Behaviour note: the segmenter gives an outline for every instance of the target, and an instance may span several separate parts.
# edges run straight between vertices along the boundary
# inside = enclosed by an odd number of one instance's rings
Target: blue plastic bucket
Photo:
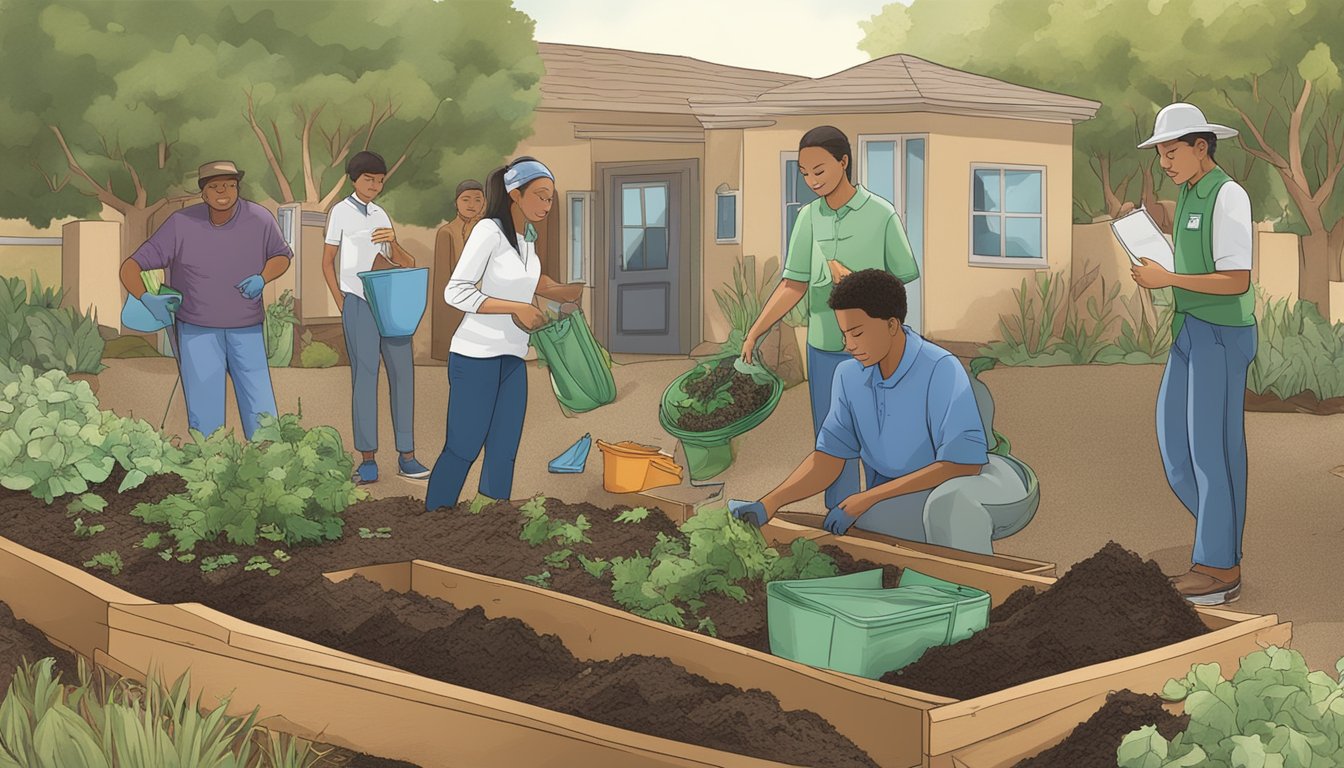
[[[128,294],[121,315],[122,326],[134,331],[144,333],[152,333],[166,328],[167,324],[162,323],[154,317],[140,299]],[[181,304],[181,293],[166,286],[162,286],[159,291],[159,295],[171,295],[179,297],[172,310]]]
[[[373,312],[376,324],[382,337],[409,337],[415,333],[427,307],[428,281],[428,268],[397,268],[392,269],[368,271],[357,273],[364,286],[366,298]]]

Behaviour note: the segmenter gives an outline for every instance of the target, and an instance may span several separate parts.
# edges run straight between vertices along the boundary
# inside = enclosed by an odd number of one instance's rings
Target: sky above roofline
[[[879,13],[889,0],[629,0],[514,0],[515,6],[536,20],[536,40],[679,55],[734,66],[820,78],[867,61],[869,57],[857,47],[863,35],[858,23]]]

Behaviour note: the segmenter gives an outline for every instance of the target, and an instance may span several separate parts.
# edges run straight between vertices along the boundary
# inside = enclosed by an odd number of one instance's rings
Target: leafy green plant
[[[1261,290],[1259,296],[1258,327],[1258,350],[1248,372],[1247,389],[1258,394],[1268,393],[1285,400],[1310,391],[1320,400],[1344,396],[1344,323],[1330,323],[1321,316],[1314,304],[1302,300],[1291,304],[1285,299],[1270,300]]]
[[[225,568],[231,565],[236,565],[239,561],[238,557],[232,554],[225,554],[217,556],[210,556],[202,558],[199,569],[203,572],[208,573]]]
[[[579,553],[578,558],[581,565],[587,573],[595,578],[602,578],[611,566],[609,562],[603,558],[598,558],[590,559]]]
[[[110,551],[97,554],[89,560],[83,563],[84,567],[92,569],[101,568],[109,570],[112,576],[116,576],[122,571],[124,566],[120,554],[116,551]]]
[[[753,258],[740,257],[734,266],[732,282],[719,289],[714,289],[713,293],[720,309],[727,320],[731,329],[740,333],[739,338],[743,338],[760,314],[769,294],[761,287],[772,282],[773,274],[767,275],[764,280],[758,281]]]
[[[0,707],[0,768],[74,768],[116,768],[126,766],[191,766],[195,768],[312,768],[320,755],[308,741],[257,727],[257,709],[245,716],[229,715],[227,696],[213,710],[205,708],[199,695],[192,701],[189,672],[167,687],[152,673],[144,686],[100,670],[95,674],[80,657],[76,685],[63,684],[50,657],[32,664],[25,662],[18,670]]]
[[[252,556],[244,567],[244,571],[263,571],[272,576],[278,575],[280,571],[272,565],[266,557],[262,556]]]
[[[591,528],[591,523],[581,513],[574,523],[552,519],[545,508],[546,497],[538,495],[521,506],[520,511],[525,521],[519,538],[534,547],[547,542],[551,542],[570,547],[582,543],[591,543],[585,532]]]
[[[293,337],[298,320],[294,312],[294,297],[291,289],[285,289],[277,300],[266,307],[263,326],[263,331],[266,353],[269,367],[286,367],[290,365],[293,354]]]
[[[497,500],[478,494],[471,502],[468,510],[470,514],[477,515],[489,507],[497,502]]]
[[[1245,657],[1231,680],[1225,680],[1218,664],[1195,664],[1185,678],[1170,680],[1162,690],[1163,699],[1182,702],[1191,724],[1169,742],[1149,726],[1127,735],[1116,752],[1119,768],[1173,768],[1179,766],[1204,766],[1308,768],[1344,765],[1344,659],[1336,665],[1336,675],[1310,671],[1300,652],[1271,647]]]
[[[524,577],[524,581],[538,587],[545,589],[549,589],[551,585],[551,574],[548,570],[541,573]]]
[[[142,548],[152,550],[158,549],[162,544],[162,534],[158,532],[151,532],[143,538],[139,546]]]
[[[1115,321],[1114,304],[1121,288],[1117,283],[1107,290],[1106,281],[1102,277],[1100,303],[1097,296],[1089,297],[1086,305],[1087,317],[1083,317],[1075,301],[1071,302],[1065,312],[1062,337],[1056,347],[1065,353],[1073,365],[1093,364],[1107,345],[1111,327]]]
[[[85,525],[83,518],[77,518],[74,522],[74,532],[77,537],[92,537],[106,530],[106,526],[99,524],[91,526]]]
[[[611,565],[613,598],[626,610],[649,619],[686,627],[688,614],[699,621],[696,614],[704,605],[700,598],[716,592],[741,602],[746,599],[746,590],[738,583],[746,579],[764,581],[821,577],[835,575],[837,571],[833,560],[820,551],[816,543],[805,539],[794,540],[786,556],[768,546],[758,530],[733,518],[725,508],[702,511],[680,526],[685,540],[661,534],[649,555],[613,558]]]
[[[314,340],[311,331],[305,331],[302,337],[302,349],[300,353],[300,366],[304,368],[329,368],[339,363],[339,355],[332,347],[324,342]]]
[[[1001,316],[999,323],[1003,343],[1029,357],[1042,355],[1048,352],[1055,334],[1055,322],[1066,300],[1066,277],[1061,274],[1044,272],[1035,274],[1033,279],[1023,278],[1020,288],[1013,290],[1018,313],[1014,316]]]
[[[64,291],[60,289],[44,289],[34,273],[31,291],[26,281],[18,278],[0,278],[0,316],[6,320],[0,332],[0,359],[17,368],[26,365],[43,372],[54,369],[65,371],[97,374],[105,367],[100,363],[104,352],[104,341],[99,333],[96,316],[63,307]]]
[[[570,558],[574,556],[573,550],[567,548],[555,551],[545,556],[544,561],[545,565],[549,568],[560,570],[568,569],[570,566]]]
[[[1171,327],[1174,314],[1174,305],[1170,300],[1160,303],[1154,300],[1152,292],[1139,288],[1132,297],[1121,297],[1127,316],[1121,320],[1121,327],[1115,345],[1121,358],[1119,362],[1136,363],[1162,362],[1168,354],[1171,343]],[[1150,322],[1150,313],[1155,319]]]
[[[148,524],[166,526],[179,552],[191,552],[199,541],[213,541],[223,534],[232,544],[251,546],[260,538],[291,544],[337,539],[342,535],[344,509],[368,495],[351,481],[353,462],[335,428],[324,426],[308,429],[300,425],[301,414],[284,414],[277,418],[264,414],[252,440],[243,444],[222,430],[207,438],[193,431],[194,442],[182,448],[182,463],[178,473],[186,480],[187,493],[171,496],[156,503],[139,503],[131,513]]]
[[[372,530],[366,527],[360,527],[357,534],[363,539],[384,539],[391,538],[391,533],[392,529],[388,527],[382,527]]]
[[[99,514],[108,506],[106,500],[98,494],[90,493],[83,493],[70,502],[67,506],[67,516],[86,514]]]
[[[175,470],[181,454],[154,428],[142,420],[124,418],[98,408],[98,402],[85,382],[71,382],[63,371],[52,370],[38,376],[29,365],[15,371],[0,362],[0,487],[28,492],[48,503],[65,494],[85,494],[91,485],[106,481],[118,464],[127,472],[118,493],[138,486],[151,475]]]
[[[623,523],[641,523],[647,518],[651,511],[646,508],[641,506],[623,511],[617,515],[614,522]]]

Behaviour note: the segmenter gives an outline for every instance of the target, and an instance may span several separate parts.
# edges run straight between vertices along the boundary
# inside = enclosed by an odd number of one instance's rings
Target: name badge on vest
[[[1200,229],[1202,220],[1202,213],[1193,213],[1188,216],[1185,228],[1188,230],[1196,230]]]

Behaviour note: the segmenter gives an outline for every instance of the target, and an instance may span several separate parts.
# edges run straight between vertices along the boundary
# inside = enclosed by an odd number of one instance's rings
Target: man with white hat
[[[1218,139],[1236,136],[1237,130],[1208,122],[1198,107],[1180,102],[1164,108],[1157,115],[1154,134],[1138,148],[1155,147],[1161,168],[1179,188],[1174,220],[1169,222],[1174,244],[1174,272],[1146,259],[1132,270],[1135,281],[1146,289],[1172,288],[1175,307],[1171,350],[1158,395],[1157,414],[1158,441],[1170,486],[1197,521],[1191,571],[1174,578],[1172,583],[1192,604],[1219,605],[1237,600],[1241,590],[1240,566],[1247,494],[1247,452],[1244,428],[1244,392],[1248,369],[1258,346],[1252,287],[1252,225],[1249,195],[1214,162]]]

